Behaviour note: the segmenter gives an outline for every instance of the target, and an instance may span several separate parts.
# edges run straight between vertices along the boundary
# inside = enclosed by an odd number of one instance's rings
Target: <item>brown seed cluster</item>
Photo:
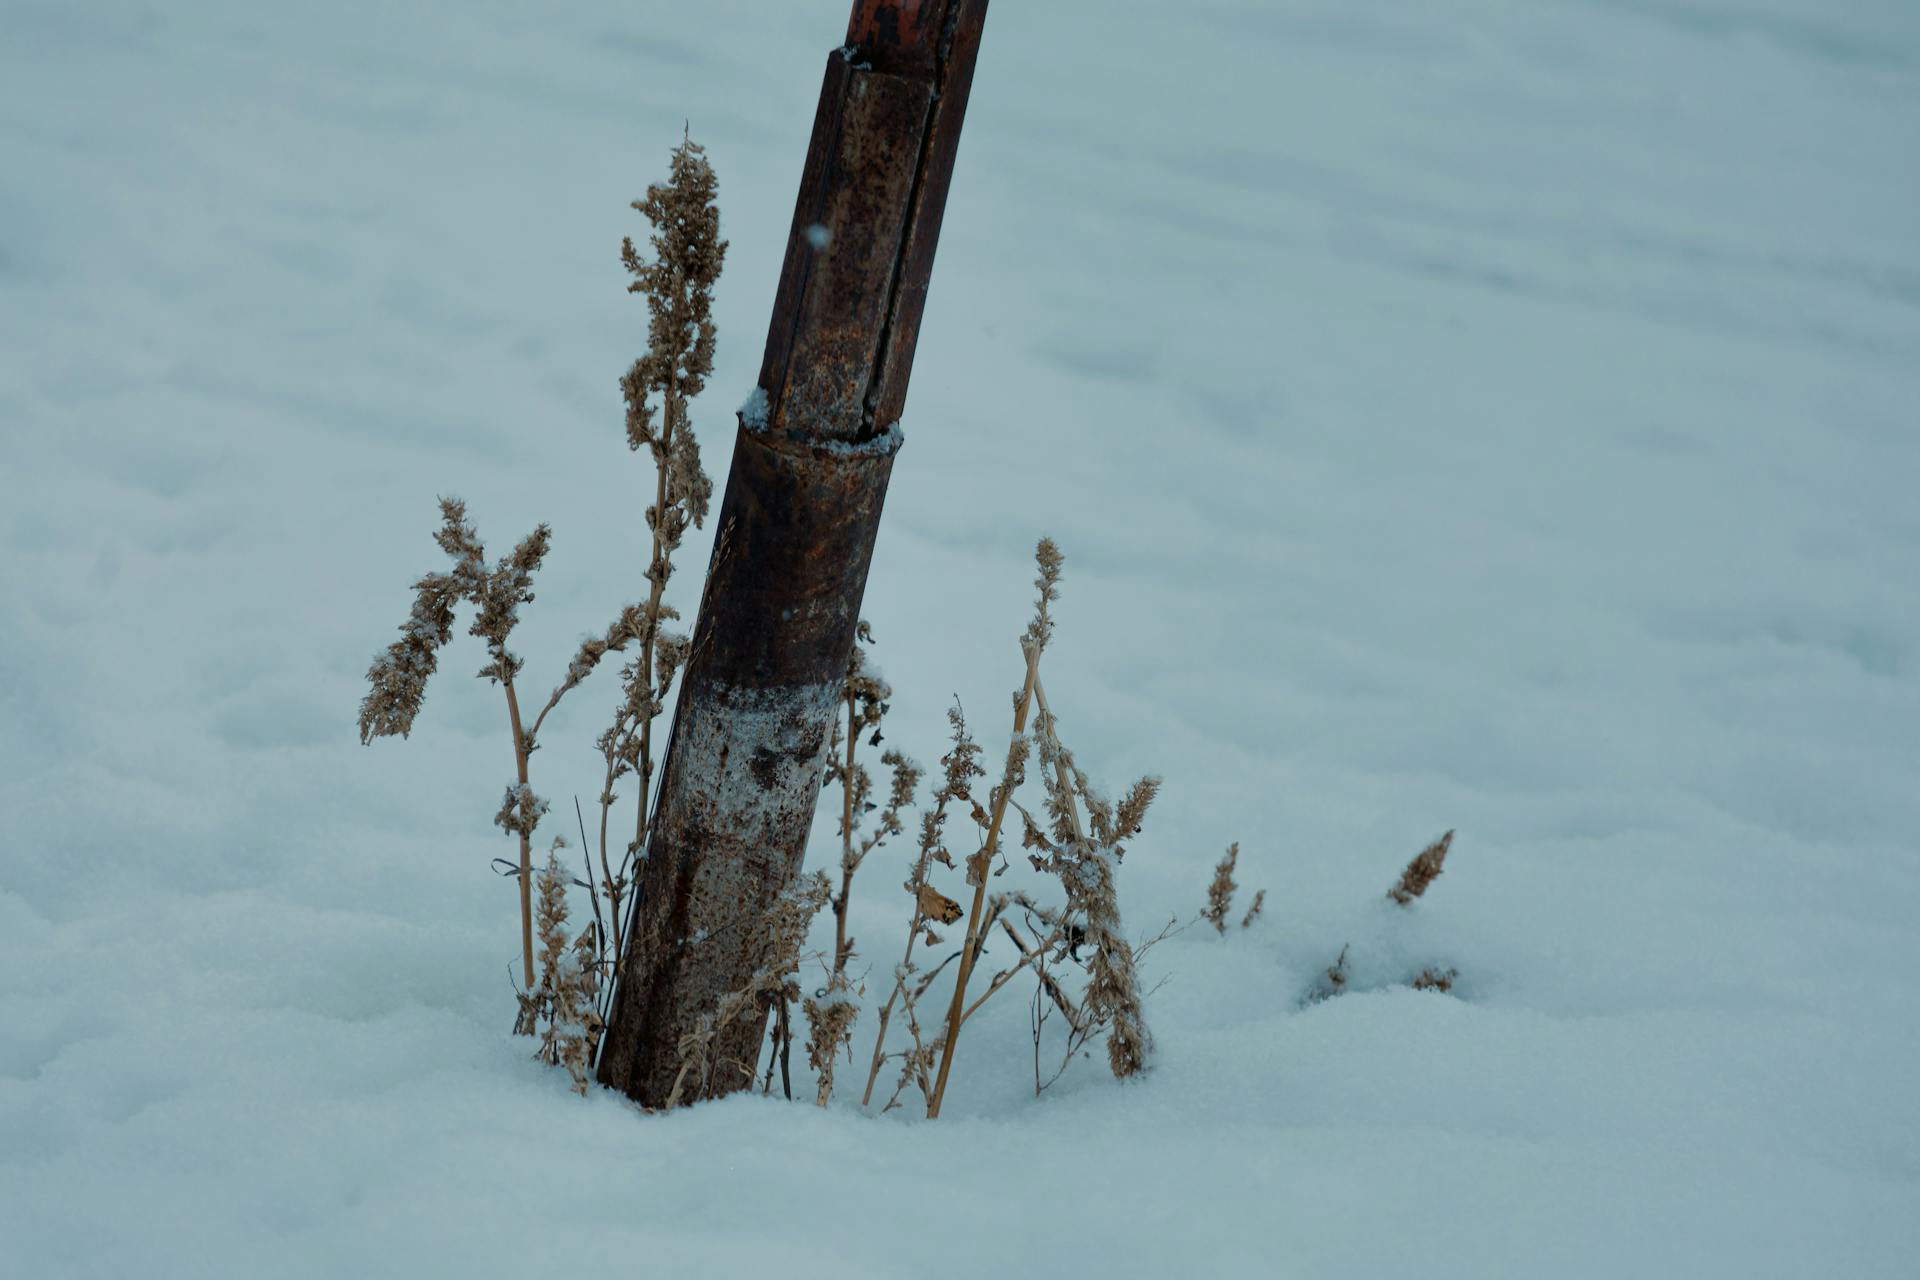
[[[1441,875],[1454,833],[1450,830],[1428,846],[1410,862],[1394,885],[1389,890],[1387,896],[1400,905],[1405,906],[1424,894],[1433,881]]]

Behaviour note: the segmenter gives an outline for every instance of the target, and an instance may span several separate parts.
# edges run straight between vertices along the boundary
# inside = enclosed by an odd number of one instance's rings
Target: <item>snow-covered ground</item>
[[[747,1097],[651,1119],[604,1092],[583,1102],[509,1036],[515,906],[490,818],[512,766],[499,702],[460,640],[410,741],[356,742],[361,675],[430,566],[435,493],[460,492],[495,546],[551,519],[556,545],[517,644],[543,688],[576,638],[638,594],[645,468],[623,450],[616,376],[645,340],[615,252],[685,122],[712,153],[732,249],[719,294],[720,370],[696,413],[717,475],[757,363],[823,60],[845,4],[184,4],[0,0],[0,1227],[0,1273],[24,1277],[533,1276],[609,1266],[660,1275],[1902,1276],[1920,1248],[1920,167],[1920,7],[1907,0],[1002,1],[990,18],[867,610],[897,694],[888,739],[932,761],[955,692],[996,745],[1041,532],[1070,555],[1048,691],[1096,777],[1162,772],[1167,790],[1122,874],[1131,925],[1196,910],[1219,849],[1240,839],[1243,882],[1269,889],[1265,924],[1227,939],[1191,930],[1149,956],[1157,1069],[1122,1087],[1089,1062],[1036,1103],[1024,1011],[1012,998],[963,1046],[947,1116],[935,1124]],[[536,785],[591,796],[606,682],[556,712]],[[899,854],[863,873],[853,930],[883,965],[902,927]],[[1449,871],[1411,914],[1380,896],[1403,861],[1444,827],[1460,829]],[[1359,992],[1303,1007],[1320,970],[1350,942]],[[1383,986],[1431,959],[1461,970],[1453,996]],[[695,601],[702,540],[676,593]]]

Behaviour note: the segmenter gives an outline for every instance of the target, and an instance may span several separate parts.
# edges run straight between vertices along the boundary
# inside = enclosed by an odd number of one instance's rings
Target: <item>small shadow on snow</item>
[[[1066,371],[1099,380],[1133,383],[1147,381],[1154,376],[1157,363],[1155,353],[1151,348],[1128,346],[1079,346],[1054,343],[1041,346],[1038,351],[1046,360]]]

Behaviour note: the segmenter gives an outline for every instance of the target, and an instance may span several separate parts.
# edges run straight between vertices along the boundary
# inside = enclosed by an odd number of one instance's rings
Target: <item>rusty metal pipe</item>
[[[844,677],[886,490],[901,439],[899,424],[988,0],[856,0],[845,45],[829,55],[756,391],[742,410],[704,595],[669,740],[623,967],[602,1047],[598,1079],[650,1106],[663,1105],[679,1073],[681,1039],[754,974],[761,918],[800,868],[821,782],[829,725]],[[708,1053],[714,1073],[684,1098],[716,1096],[747,1084],[764,1031],[766,1009],[759,1006],[720,1029]]]

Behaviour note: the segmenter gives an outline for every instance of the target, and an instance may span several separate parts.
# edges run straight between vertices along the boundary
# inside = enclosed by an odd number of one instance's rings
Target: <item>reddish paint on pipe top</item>
[[[909,51],[931,44],[938,25],[936,20],[942,7],[938,0],[854,0],[846,44],[860,48],[887,48]]]

